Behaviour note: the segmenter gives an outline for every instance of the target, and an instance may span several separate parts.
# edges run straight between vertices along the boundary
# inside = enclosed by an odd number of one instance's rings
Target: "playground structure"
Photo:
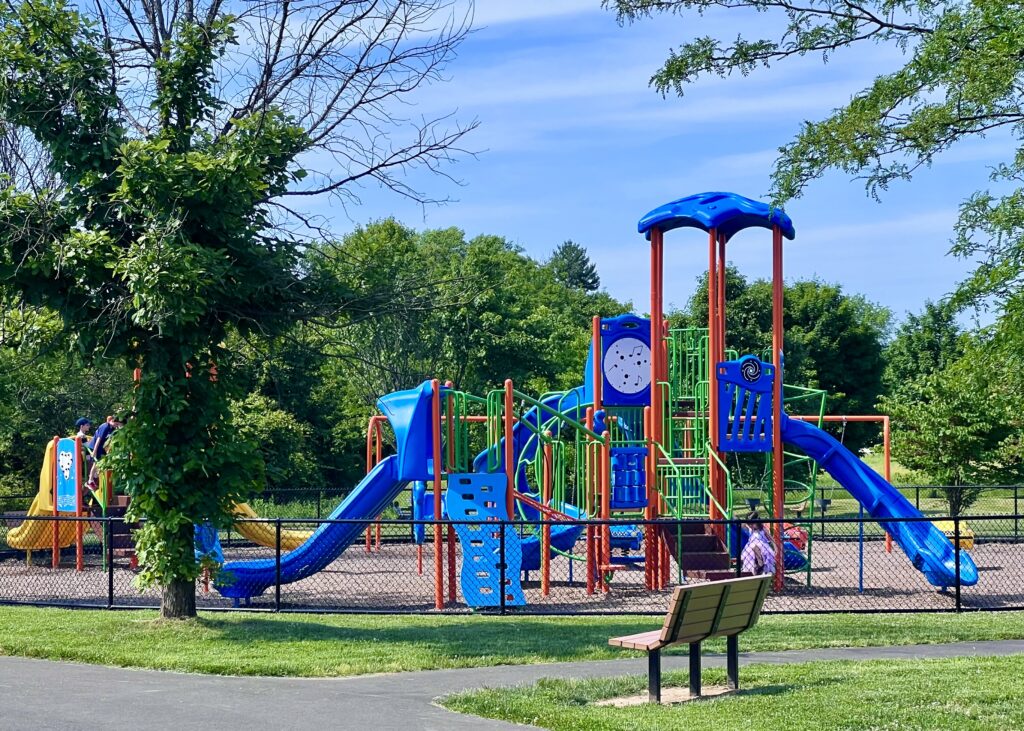
[[[933,586],[974,585],[978,571],[965,551],[957,562],[950,539],[929,523],[887,523],[885,519],[921,516],[896,489],[823,430],[825,392],[783,384],[782,241],[795,237],[795,228],[784,212],[731,193],[706,193],[674,201],[644,215],[637,229],[651,242],[651,315],[595,319],[583,386],[537,397],[516,390],[512,381],[485,395],[469,394],[436,379],[378,400],[383,417],[372,417],[367,434],[367,475],[348,496],[307,542],[276,563],[267,559],[225,563],[216,587],[225,596],[247,601],[276,582],[298,581],[325,567],[355,541],[367,526],[345,521],[372,520],[411,482],[413,518],[433,523],[416,531],[418,543],[432,543],[435,608],[457,601],[459,588],[466,604],[476,607],[523,605],[522,577],[539,570],[542,595],[549,591],[551,561],[561,558],[581,563],[588,593],[611,591],[615,572],[643,567],[645,588],[656,591],[670,584],[674,563],[677,580],[731,576],[744,539],[720,526],[690,530],[708,520],[733,520],[735,486],[725,459],[730,452],[764,456],[768,517],[785,519],[787,504],[802,506],[813,519],[817,470],[822,466],[876,519]],[[731,237],[750,227],[771,230],[773,259],[773,345],[768,358],[726,351],[725,252]],[[708,233],[708,329],[670,329],[663,315],[664,234],[674,228],[698,228]],[[773,521],[773,540],[777,556],[774,589],[782,590],[785,570],[809,569],[810,534]],[[394,431],[396,453],[382,458],[383,421]],[[785,407],[806,409],[810,403],[817,415],[789,417]],[[804,480],[787,477],[806,467]]]
[[[263,594],[269,587],[301,581],[325,569],[364,534],[368,550],[374,537],[367,527],[409,487],[419,570],[423,571],[424,547],[432,544],[434,607],[440,609],[461,599],[471,608],[524,605],[523,578],[538,571],[542,597],[550,591],[553,560],[579,566],[588,595],[613,592],[617,572],[643,570],[643,588],[658,592],[674,582],[732,577],[745,537],[722,522],[746,517],[734,504],[741,487],[758,491],[771,519],[776,560],[775,591],[784,590],[786,571],[804,571],[809,586],[813,532],[804,528],[814,516],[818,467],[822,467],[864,507],[934,587],[973,586],[979,574],[967,551],[956,552],[946,534],[928,522],[902,522],[921,515],[898,491],[821,428],[827,420],[875,420],[883,417],[825,416],[826,392],[784,384],[782,242],[795,236],[794,224],[784,212],[731,193],[705,193],[671,202],[644,215],[637,228],[651,243],[650,315],[593,319],[590,348],[579,387],[535,396],[518,391],[510,380],[487,394],[471,394],[436,379],[382,397],[367,432],[367,474],[315,531],[297,531],[241,520],[235,527],[250,540],[285,552],[280,557],[227,561],[216,574],[214,588],[238,604]],[[772,231],[773,335],[769,354],[741,356],[726,349],[725,253],[731,238],[749,227]],[[664,235],[675,228],[698,228],[708,235],[708,328],[672,329],[664,317]],[[731,454],[764,463],[764,478],[753,485],[737,485],[727,462]],[[197,530],[197,555],[219,556],[216,532]],[[385,422],[394,434],[394,450],[386,447]],[[242,518],[256,515],[243,504],[235,512]],[[54,556],[65,535],[54,533]],[[41,479],[39,511],[47,508]]]

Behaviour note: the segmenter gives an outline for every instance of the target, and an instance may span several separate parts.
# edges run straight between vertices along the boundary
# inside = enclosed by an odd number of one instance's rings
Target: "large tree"
[[[1009,337],[1024,332],[1024,62],[1024,5],[1000,0],[976,0],[972,2],[808,0],[797,4],[787,0],[604,0],[625,21],[662,13],[697,15],[708,10],[722,8],[767,16],[756,26],[763,35],[720,38],[708,36],[691,37],[676,48],[650,81],[661,92],[683,94],[688,84],[704,77],[743,74],[812,53],[824,61],[848,48],[884,45],[898,52],[889,72],[877,75],[868,87],[851,91],[851,100],[823,119],[803,124],[791,142],[782,148],[773,173],[773,196],[779,204],[800,195],[807,185],[833,168],[864,180],[870,193],[878,195],[896,180],[907,179],[959,142],[999,132],[1007,139],[1004,161],[991,172],[995,190],[981,190],[962,203],[952,253],[981,263],[973,276],[958,289],[958,303],[995,307],[1014,322],[1004,330],[1007,345],[1024,358],[1024,337]]]
[[[467,129],[441,120],[405,121],[391,104],[437,76],[467,30],[447,0],[269,0],[232,4],[216,0],[103,0],[78,9],[61,0],[29,0],[0,8],[0,123],[8,135],[6,188],[0,193],[0,277],[29,304],[52,308],[80,352],[119,360],[126,368],[141,367],[143,377],[133,392],[134,414],[110,456],[116,477],[132,496],[132,512],[147,519],[137,536],[141,583],[162,586],[164,616],[189,616],[195,613],[193,524],[206,519],[223,525],[232,502],[244,497],[260,464],[254,449],[232,426],[230,404],[239,391],[227,338],[233,333],[274,337],[310,308],[328,304],[302,275],[300,228],[315,226],[292,201],[326,193],[351,201],[360,181],[383,185],[422,201],[429,199],[407,185],[401,173],[417,166],[435,170],[449,155]]]

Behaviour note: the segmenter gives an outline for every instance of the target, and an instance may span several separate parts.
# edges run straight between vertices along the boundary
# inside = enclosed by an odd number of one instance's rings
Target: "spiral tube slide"
[[[782,441],[802,450],[820,465],[862,505],[869,516],[877,521],[889,533],[911,561],[914,567],[923,573],[931,585],[944,588],[956,585],[957,553],[951,541],[930,522],[888,522],[893,518],[922,518],[922,514],[899,491],[826,432],[808,423],[793,419],[783,414],[781,427]],[[972,586],[978,582],[978,570],[971,556],[962,549],[959,553],[960,582],[962,586]]]

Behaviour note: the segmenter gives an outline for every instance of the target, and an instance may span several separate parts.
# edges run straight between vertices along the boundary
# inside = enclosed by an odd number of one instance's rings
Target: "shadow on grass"
[[[342,626],[312,621],[261,618],[229,619],[205,616],[198,621],[219,640],[228,643],[324,643],[390,647],[399,652],[402,645],[421,647],[428,646],[451,656],[530,656],[553,660],[565,659],[582,654],[628,658],[630,654],[608,647],[608,638],[653,628],[658,622],[604,622],[598,627],[568,620],[563,623],[553,623],[549,620],[518,620],[514,623],[446,617],[444,623],[424,625],[414,621],[404,624],[394,618],[384,618],[380,627]]]

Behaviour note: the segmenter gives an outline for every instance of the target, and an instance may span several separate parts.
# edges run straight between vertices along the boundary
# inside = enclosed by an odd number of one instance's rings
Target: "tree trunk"
[[[196,617],[196,596],[195,581],[179,580],[172,581],[162,587],[161,617],[167,619],[180,619]]]

